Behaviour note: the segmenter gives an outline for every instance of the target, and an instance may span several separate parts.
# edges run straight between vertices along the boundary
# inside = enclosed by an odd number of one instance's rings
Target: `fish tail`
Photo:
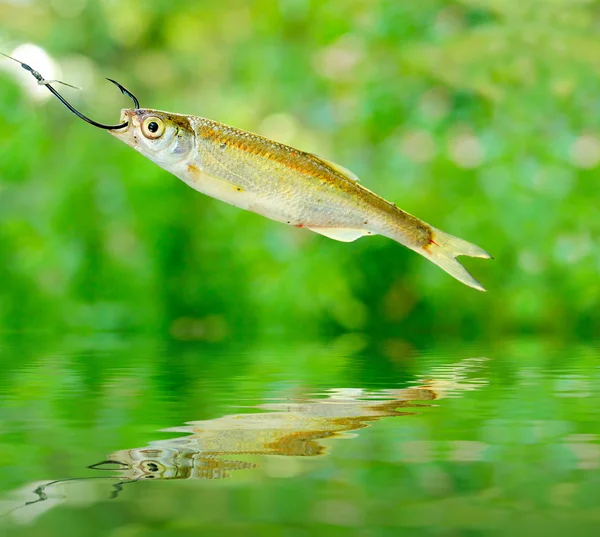
[[[471,287],[484,292],[485,288],[456,260],[456,256],[465,256],[492,259],[491,255],[481,248],[473,244],[459,238],[452,236],[432,227],[432,234],[429,244],[416,250],[419,253],[437,265],[452,276],[463,283]]]

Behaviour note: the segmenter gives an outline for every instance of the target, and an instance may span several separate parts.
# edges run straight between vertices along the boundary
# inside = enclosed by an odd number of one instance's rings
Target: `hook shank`
[[[97,122],[91,119],[73,107],[50,83],[55,82],[60,83],[71,87],[75,87],[60,81],[48,81],[43,78],[41,74],[30,66],[12,57],[0,52],[0,55],[4,56],[20,64],[22,68],[31,73],[33,77],[37,80],[40,85],[43,85],[73,113],[79,118],[96,127],[107,130],[116,130],[124,128],[128,126],[128,121],[118,125],[108,125]],[[126,95],[132,99],[135,110],[140,108],[139,102],[135,95],[115,80],[108,78],[106,79],[116,85],[124,95]]]

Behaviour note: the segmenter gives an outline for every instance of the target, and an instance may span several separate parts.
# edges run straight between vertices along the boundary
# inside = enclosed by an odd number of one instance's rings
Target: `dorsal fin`
[[[326,165],[345,177],[355,182],[360,182],[360,179],[352,172],[346,168],[340,165],[326,159],[320,156],[315,154],[310,154],[314,157],[319,160]]]

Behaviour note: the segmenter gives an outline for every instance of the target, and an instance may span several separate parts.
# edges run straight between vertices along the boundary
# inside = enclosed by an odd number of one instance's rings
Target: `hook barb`
[[[0,52],[1,55],[14,61],[20,64],[23,69],[31,73],[34,78],[38,81],[38,84],[43,85],[73,113],[79,118],[96,127],[107,130],[116,130],[124,128],[128,126],[128,121],[118,125],[108,125],[97,122],[89,118],[72,106],[50,83],[59,83],[77,89],[75,86],[56,80],[47,80],[37,71],[30,66],[10,56]],[[110,82],[114,84],[120,89],[121,93],[131,98],[134,105],[134,109],[140,109],[139,101],[135,95],[115,80],[107,78]]]
[[[131,98],[134,104],[134,109],[137,109],[136,110],[140,108],[139,100],[137,98],[133,93],[123,86],[118,82],[113,79],[109,78],[107,78],[107,80],[114,84],[120,89],[121,93]]]

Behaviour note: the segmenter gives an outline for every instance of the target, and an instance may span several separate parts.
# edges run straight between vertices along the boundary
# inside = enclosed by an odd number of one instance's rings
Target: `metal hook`
[[[51,83],[59,83],[79,90],[79,88],[63,82],[55,80],[45,80],[40,73],[35,70],[30,66],[12,57],[0,52],[0,55],[4,56],[20,64],[22,68],[31,73],[34,78],[38,81],[38,84],[43,85],[53,94],[73,113],[79,118],[96,127],[108,130],[115,130],[124,128],[128,126],[128,122],[118,125],[108,125],[102,124],[91,119],[86,116],[73,107],[55,88],[51,86]],[[113,79],[107,78],[107,80],[116,85],[123,94],[131,98],[134,104],[134,109],[140,109],[139,102],[135,95]]]

